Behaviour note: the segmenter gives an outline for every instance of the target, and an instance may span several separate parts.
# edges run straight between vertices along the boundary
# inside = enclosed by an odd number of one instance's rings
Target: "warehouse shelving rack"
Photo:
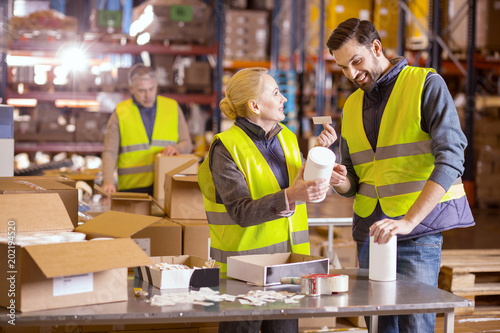
[[[215,37],[213,42],[208,45],[187,44],[179,45],[174,44],[168,45],[149,43],[145,45],[138,45],[133,42],[125,40],[102,41],[86,40],[64,41],[30,41],[20,40],[8,42],[8,25],[2,25],[2,30],[0,35],[1,57],[0,65],[2,78],[0,89],[0,97],[4,103],[11,98],[26,98],[35,99],[40,102],[54,102],[58,100],[96,100],[98,92],[62,91],[33,91],[21,93],[9,89],[7,82],[7,74],[8,70],[6,60],[7,55],[16,55],[23,56],[35,54],[38,56],[53,57],[63,48],[74,46],[83,50],[90,56],[96,56],[110,54],[139,56],[143,51],[156,55],[169,55],[209,57],[215,58],[212,75],[214,88],[211,93],[185,93],[169,92],[160,94],[177,100],[181,104],[187,104],[194,103],[210,107],[213,113],[214,123],[214,130],[220,129],[220,112],[218,108],[218,102],[220,98],[222,70],[221,56],[223,51],[219,42],[223,16],[223,5],[222,0],[208,1],[214,6],[215,22]],[[15,152],[34,152],[38,151],[53,152],[100,153],[103,147],[102,143],[67,142],[33,142],[16,142]],[[8,0],[1,0],[1,14],[4,22],[8,21]],[[52,1],[52,7],[64,13],[65,7],[61,5],[65,1]],[[123,92],[123,100],[129,97],[129,92]]]

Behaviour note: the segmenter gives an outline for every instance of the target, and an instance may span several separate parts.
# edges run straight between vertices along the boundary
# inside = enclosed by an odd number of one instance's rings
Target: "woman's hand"
[[[305,163],[299,170],[298,174],[293,183],[286,191],[289,202],[302,201],[313,201],[321,199],[325,196],[328,191],[330,187],[327,179],[321,179],[309,181],[305,181],[303,178]]]
[[[323,124],[324,129],[321,133],[316,139],[315,146],[319,146],[328,148],[329,147],[337,140],[337,135],[335,129],[330,125],[326,123]]]

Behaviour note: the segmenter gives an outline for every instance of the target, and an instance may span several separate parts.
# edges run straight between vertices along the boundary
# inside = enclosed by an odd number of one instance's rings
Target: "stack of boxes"
[[[233,10],[227,10],[225,18],[225,29],[224,54],[226,59],[234,60],[238,59],[249,60],[266,60],[268,57],[268,46],[270,38],[269,25],[269,12],[265,11]]]
[[[376,27],[378,32],[381,39],[384,50],[395,49],[397,48],[398,25],[399,15],[399,0],[376,0],[374,3],[373,18],[373,22]]]
[[[151,40],[169,43],[192,43],[204,45],[209,43],[213,37],[213,11],[211,6],[207,5],[204,1],[196,0],[148,0],[135,7],[132,12],[132,17],[131,32],[135,29],[135,25],[144,27],[138,31],[138,35],[145,33],[149,33]]]
[[[475,117],[474,130],[474,159],[476,162],[476,174],[475,178],[476,188],[476,194],[475,198],[477,203],[480,207],[487,207],[492,206],[497,207],[500,200],[500,99],[498,96],[486,97],[479,97],[475,98],[479,117]]]
[[[478,0],[476,3],[476,25],[475,48],[485,52],[500,51],[500,42],[496,33],[500,30],[500,20],[498,20],[500,13],[500,6],[497,1],[489,0]],[[446,41],[450,48],[454,51],[463,52],[467,49],[468,35],[468,23],[467,12],[468,4],[466,0],[450,0],[448,3],[448,20],[451,24],[449,30],[450,32]],[[465,6],[466,10],[462,10]],[[456,19],[461,17],[463,19]]]
[[[155,162],[155,177],[153,197],[134,193],[123,192],[112,196],[111,209],[124,212],[146,215],[154,215],[164,217],[163,219],[145,228],[137,234],[131,235],[146,252],[152,256],[192,255],[207,260],[209,256],[210,233],[204,207],[203,198],[198,184],[197,175],[200,158],[195,155],[187,155],[169,156],[157,155]]]

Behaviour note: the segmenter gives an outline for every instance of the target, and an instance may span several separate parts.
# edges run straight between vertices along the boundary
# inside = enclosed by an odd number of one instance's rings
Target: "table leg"
[[[333,246],[334,240],[334,226],[332,225],[328,225],[328,244],[326,256],[330,259],[333,269],[341,269],[342,267],[338,258],[337,254],[334,250],[334,244]]]
[[[454,331],[454,322],[455,318],[454,309],[451,309],[453,310],[444,313],[444,332],[447,333],[453,333]]]
[[[377,315],[374,315],[370,316],[370,328],[369,332],[372,333],[378,333],[378,317]]]

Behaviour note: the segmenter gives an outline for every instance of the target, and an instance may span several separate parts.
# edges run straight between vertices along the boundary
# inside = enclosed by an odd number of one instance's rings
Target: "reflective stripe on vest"
[[[150,144],[140,113],[132,98],[118,104],[116,108],[120,130],[120,152],[118,160],[118,190],[124,190],[138,188],[147,187],[153,184],[154,176],[154,163],[156,154],[169,145],[172,145],[178,142],[178,106],[176,101],[167,97],[158,96],[156,116],[152,136],[152,140]]]
[[[198,179],[204,199],[205,208],[210,229],[211,241],[211,256],[220,265],[222,273],[226,271],[227,257],[236,255],[276,253],[291,252],[305,254],[310,254],[308,224],[305,203],[296,203],[295,213],[290,217],[280,218],[257,225],[248,227],[241,227],[230,218],[223,204],[217,204],[216,199],[215,188],[209,166],[208,157],[202,164],[198,173]],[[249,137],[238,127],[233,125],[229,130],[216,135],[212,144],[216,139],[220,139],[245,177],[252,199],[256,200],[266,195],[278,192],[281,189],[271,169],[258,149]],[[277,136],[285,153],[289,178],[289,184],[292,184],[302,163],[296,137],[290,130],[284,127]]]
[[[421,129],[421,98],[426,76],[433,69],[428,69],[406,66],[400,73],[384,111],[381,121],[376,151],[374,152],[366,136],[363,124],[363,104],[364,92],[359,89],[351,95],[345,104],[342,125],[342,135],[347,142],[354,169],[359,178],[359,186],[354,203],[354,210],[357,215],[364,218],[371,214],[379,201],[383,211],[388,217],[394,217],[406,214],[421,192],[434,168],[434,158],[431,152],[431,140],[430,135]],[[465,193],[460,177],[454,183],[441,200],[442,202],[462,197]]]

